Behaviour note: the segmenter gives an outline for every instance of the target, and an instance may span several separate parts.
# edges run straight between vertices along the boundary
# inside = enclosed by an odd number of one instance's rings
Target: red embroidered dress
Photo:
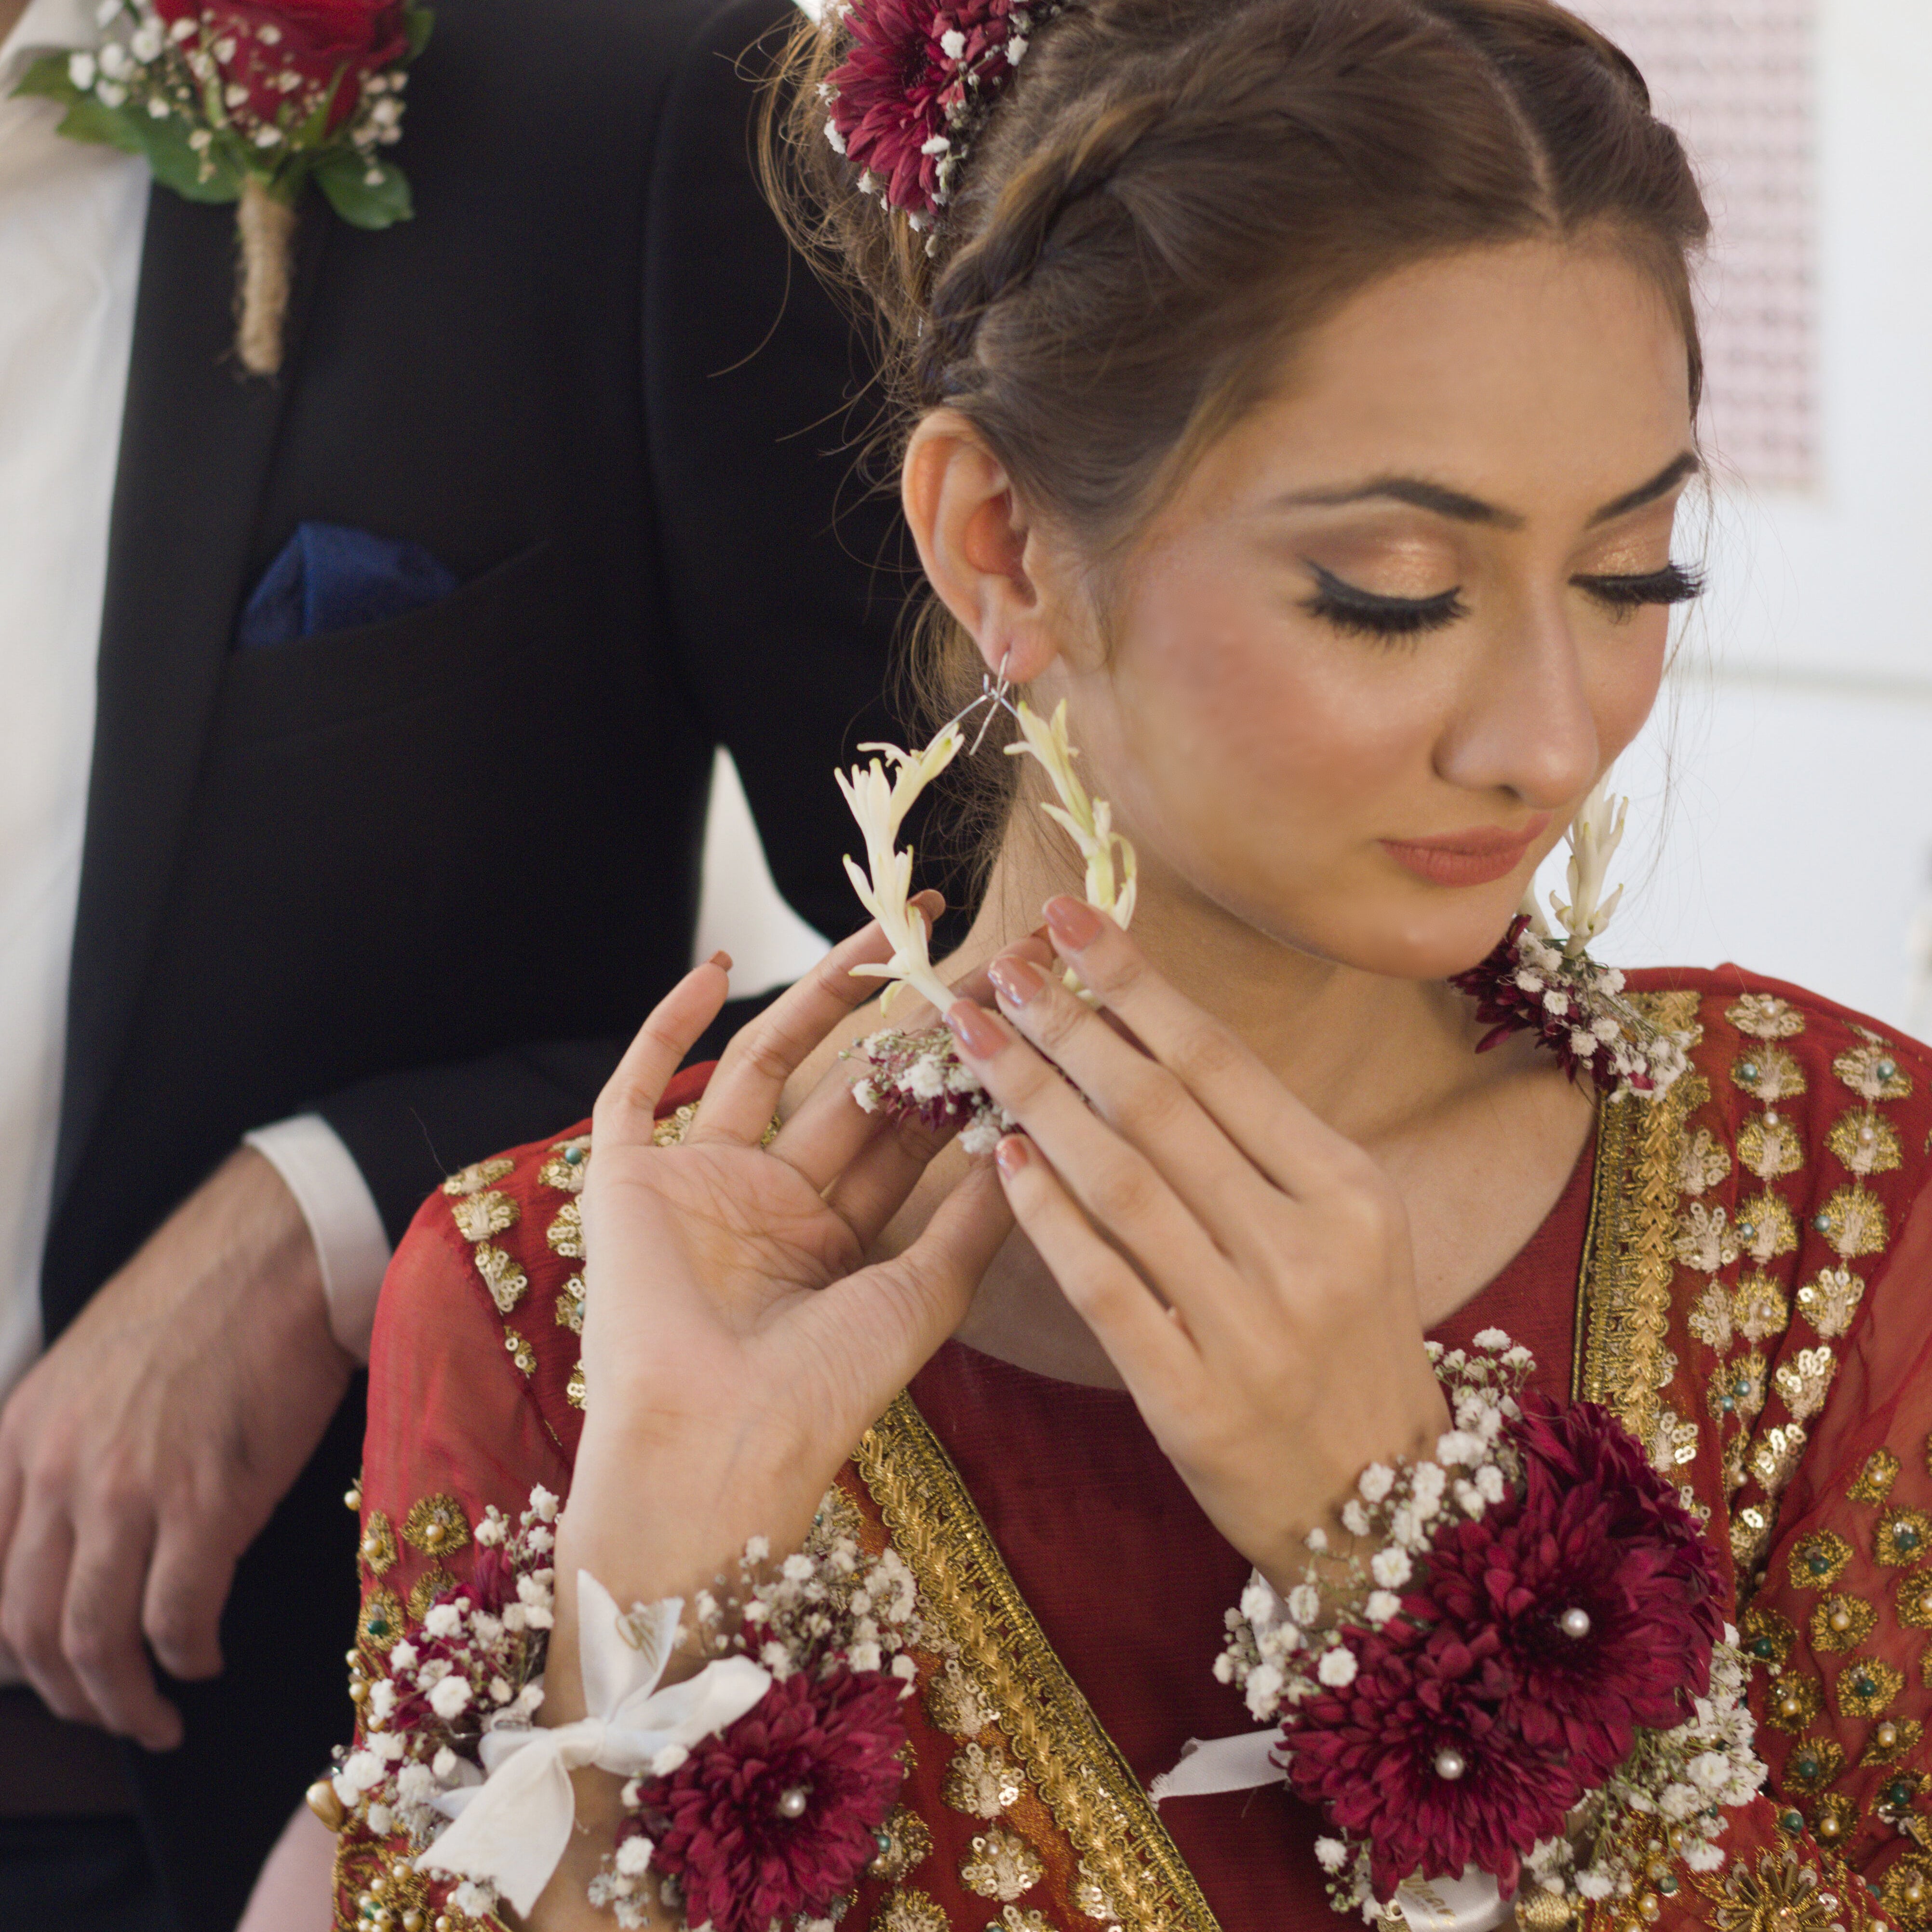
[[[1688,1490],[1730,1578],[1771,1784],[1726,1833],[1724,1869],[1703,1876],[1664,1856],[1640,1895],[1591,1907],[1592,1932],[1700,1924],[1728,1932],[1857,1932],[1870,1921],[1932,1927],[1932,1210],[1915,1214],[1932,1151],[1932,1055],[1808,994],[1727,970],[1633,976],[1656,1019],[1696,1035],[1691,1070],[1663,1101],[1610,1103],[1562,1201],[1522,1256],[1438,1334],[1452,1344],[1493,1323],[1531,1346],[1546,1392],[1604,1402]],[[1311,1848],[1316,1821],[1279,1787],[1150,1804],[1143,1789],[1188,1740],[1252,1730],[1239,1698],[1210,1672],[1248,1566],[1208,1524],[1121,1395],[1048,1382],[949,1345],[860,1443],[827,1502],[872,1550],[893,1541],[956,1648],[920,1654],[910,1768],[882,1850],[842,1918],[870,1932],[1315,1931],[1342,1923],[1330,1912]],[[582,1131],[466,1169],[424,1207],[391,1268],[376,1328],[362,1505],[361,1649],[384,1653],[473,1558],[470,1527],[493,1502],[514,1517],[538,1483],[566,1495],[581,1422],[582,1238],[578,1203],[591,1148]],[[412,1848],[351,1816],[339,1840],[338,1922],[470,1922],[406,1862]],[[668,1095],[660,1138],[679,1136],[702,1076]]]

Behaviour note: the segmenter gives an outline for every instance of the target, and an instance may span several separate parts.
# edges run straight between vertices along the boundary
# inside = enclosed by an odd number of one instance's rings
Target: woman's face
[[[1300,346],[1276,393],[1215,446],[1128,559],[1111,601],[1106,638],[1067,639],[1035,700],[1066,695],[1087,772],[1136,842],[1148,885],[1202,895],[1280,940],[1336,962],[1402,977],[1437,978],[1469,965],[1490,948],[1580,800],[1644,722],[1663,674],[1669,605],[1694,588],[1671,560],[1674,506],[1694,464],[1684,341],[1654,284],[1612,250],[1538,242],[1466,253],[1410,268],[1363,291]]]

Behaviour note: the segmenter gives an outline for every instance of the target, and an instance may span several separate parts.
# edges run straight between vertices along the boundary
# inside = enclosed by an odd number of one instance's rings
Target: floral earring
[[[1568,902],[1550,895],[1550,909],[1565,936],[1559,943],[1535,903],[1533,885],[1502,941],[1483,961],[1448,982],[1477,1000],[1477,1019],[1490,1027],[1475,1050],[1489,1051],[1514,1032],[1531,1031],[1574,1078],[1585,1072],[1603,1094],[1615,1100],[1632,1092],[1654,1100],[1664,1094],[1688,1065],[1686,1037],[1659,1030],[1624,997],[1624,976],[1592,960],[1586,946],[1606,928],[1622,896],[1622,886],[1602,896],[1609,864],[1622,841],[1629,800],[1610,796],[1606,777],[1587,796],[1568,829]]]

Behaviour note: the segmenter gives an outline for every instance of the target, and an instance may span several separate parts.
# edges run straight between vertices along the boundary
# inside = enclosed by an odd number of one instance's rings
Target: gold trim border
[[[913,1570],[926,1606],[944,1623],[968,1666],[999,1706],[998,1723],[1060,1829],[1106,1891],[1124,1932],[1219,1932],[1198,1886],[1130,1768],[1057,1656],[1013,1581],[955,1466],[908,1394],[902,1394],[861,1441],[854,1460],[898,1551]]]

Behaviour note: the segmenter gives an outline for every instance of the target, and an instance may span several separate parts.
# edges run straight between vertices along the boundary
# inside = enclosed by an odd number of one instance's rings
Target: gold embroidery
[[[525,1337],[514,1328],[506,1327],[505,1332],[505,1348],[518,1370],[526,1376],[532,1376],[538,1364],[534,1349]]]
[[[408,1615],[412,1620],[421,1622],[437,1597],[458,1586],[459,1580],[442,1564],[436,1562],[410,1588],[407,1600]]]
[[[1904,1686],[1903,1674],[1881,1660],[1869,1658],[1849,1658],[1840,1668],[1833,1690],[1840,1715],[1849,1718],[1868,1718],[1881,1715]]]
[[[460,1548],[470,1540],[469,1521],[459,1500],[447,1493],[439,1493],[418,1501],[410,1510],[400,1528],[404,1540],[426,1555],[438,1558]]]
[[[829,1554],[836,1541],[843,1537],[859,1544],[864,1533],[864,1522],[856,1505],[842,1485],[835,1483],[821,1498],[806,1540],[806,1550],[815,1554]]]
[[[1694,1336],[1721,1354],[1730,1347],[1733,1333],[1732,1296],[1714,1280],[1709,1282],[1687,1316],[1687,1325]]]
[[[1722,1184],[1731,1171],[1732,1160],[1729,1152],[1715,1141],[1708,1129],[1700,1127],[1685,1143],[1678,1168],[1678,1185],[1682,1194],[1698,1196]]]
[[[580,1358],[574,1364],[566,1385],[566,1400],[571,1406],[581,1411],[585,1409],[587,1389],[583,1361]]]
[[[690,1102],[680,1107],[670,1114],[654,1123],[653,1144],[658,1148],[680,1145],[698,1114],[698,1103]]]
[[[1799,1170],[1803,1163],[1803,1147],[1795,1126],[1786,1118],[1768,1113],[1747,1118],[1738,1135],[1738,1158],[1744,1167],[1765,1182]]]
[[[1668,1406],[1659,1404],[1649,1451],[1653,1466],[1666,1474],[1672,1468],[1689,1465],[1696,1460],[1701,1438],[1696,1424],[1684,1419]]]
[[[584,1135],[554,1144],[550,1155],[538,1171],[538,1181],[550,1188],[574,1195],[580,1193],[586,1183],[591,1147],[591,1136]]]
[[[1923,1724],[1918,1719],[1886,1719],[1875,1726],[1861,1760],[1861,1768],[1884,1766],[1916,1750],[1923,1732]],[[1916,1774],[1922,1779],[1925,1774]]]
[[[1862,1178],[1873,1173],[1894,1171],[1901,1165],[1902,1153],[1898,1133],[1889,1121],[1874,1112],[1852,1108],[1841,1115],[1828,1135],[1826,1145],[1849,1171]]]
[[[1794,1418],[1800,1422],[1807,1420],[1822,1408],[1836,1370],[1836,1360],[1829,1348],[1822,1347],[1796,1352],[1791,1358],[1778,1366],[1774,1382]]]
[[[380,1585],[370,1591],[362,1606],[358,1620],[358,1643],[385,1653],[402,1638],[405,1630],[403,1605],[394,1592]]]
[[[1844,1260],[1882,1252],[1889,1238],[1888,1220],[1882,1200],[1856,1180],[1837,1188],[1813,1220],[1813,1227]]]
[[[1851,1545],[1834,1532],[1820,1530],[1800,1538],[1791,1551],[1788,1564],[1790,1581],[1793,1588],[1828,1588],[1834,1584],[1854,1554]]]
[[[1806,1432],[1800,1424],[1794,1423],[1783,1427],[1774,1427],[1766,1432],[1752,1448],[1750,1466],[1768,1495],[1780,1495],[1796,1469],[1806,1442]]]
[[[1786,1844],[1760,1853],[1755,1870],[1742,1856],[1728,1858],[1721,1882],[1714,1874],[1690,1874],[1690,1885],[1712,1905],[1712,1922],[1718,1932],[1830,1932],[1840,1916],[1837,1898],[1828,1908],[1820,1898],[1819,1875]]]
[[[1774,994],[1745,994],[1726,1010],[1725,1017],[1736,1030],[1757,1040],[1766,1041],[1792,1037],[1803,1031],[1804,1022],[1801,1012]]]
[[[1736,1225],[1738,1238],[1743,1248],[1761,1266],[1778,1256],[1792,1252],[1797,1246],[1796,1223],[1788,1204],[1780,1196],[1766,1192],[1754,1196],[1740,1203]]]
[[[933,1842],[931,1832],[923,1820],[915,1812],[902,1805],[895,1805],[880,1829],[885,1844],[866,1869],[870,1876],[892,1884],[904,1877],[931,1854]]]
[[[1732,1320],[1738,1332],[1748,1342],[1757,1344],[1783,1333],[1789,1324],[1789,1307],[1783,1289],[1770,1276],[1755,1273],[1742,1278],[1732,1298]]]
[[[1882,1447],[1869,1455],[1858,1478],[1851,1485],[1847,1493],[1850,1500],[1860,1503],[1883,1504],[1901,1468],[1898,1457],[1891,1450]]]
[[[968,1814],[991,1820],[1018,1802],[1023,1789],[1020,1774],[1006,1759],[997,1744],[990,1752],[973,1742],[954,1756],[942,1784],[942,1796],[950,1808]]]
[[[1827,1847],[1844,1844],[1856,1820],[1858,1808],[1856,1799],[1842,1792],[1828,1792],[1819,1796],[1813,1818],[1813,1833]]]
[[[1878,1903],[1885,1913],[1896,1924],[1916,1932],[1925,1927],[1932,1912],[1932,1859],[1916,1852],[1907,1852],[1898,1858],[1888,1870],[1878,1888]]]
[[[1008,1903],[994,1920],[990,1922],[986,1932],[1053,1932],[1053,1929],[1040,1911]]]
[[[1800,1792],[1808,1794],[1819,1791],[1839,1776],[1846,1762],[1844,1749],[1835,1740],[1808,1738],[1795,1748],[1786,1766],[1784,1782]]]
[[[964,1672],[957,1658],[947,1659],[942,1670],[935,1672],[926,1695],[926,1708],[935,1726],[961,1738],[975,1738],[997,1720],[998,1710],[984,1690]]]
[[[1737,1259],[1741,1249],[1724,1207],[1708,1208],[1700,1202],[1694,1202],[1678,1220],[1674,1245],[1675,1257],[1683,1266],[1712,1275]]]
[[[1760,1561],[1769,1545],[1772,1526],[1770,1515],[1766,1508],[1753,1503],[1739,1511],[1730,1528],[1730,1542],[1735,1560],[1742,1569],[1750,1570]]]
[[[1932,1630],[1932,1569],[1922,1569],[1901,1574],[1895,1581],[1897,1612],[1901,1622],[1911,1628]]]
[[[555,1324],[568,1328],[573,1334],[580,1336],[583,1331],[585,1306],[585,1285],[581,1274],[574,1274],[567,1278],[556,1295],[554,1309]]]
[[[1877,1562],[1889,1568],[1918,1563],[1932,1552],[1932,1517],[1915,1508],[1897,1505],[1881,1519],[1874,1538],[1874,1553]]]
[[[567,1258],[583,1260],[585,1257],[580,1204],[575,1199],[565,1203],[545,1231],[548,1244],[554,1252]]]
[[[1741,1638],[1746,1653],[1757,1663],[1783,1665],[1796,1638],[1796,1629],[1787,1618],[1777,1612],[1753,1606],[1744,1610],[1740,1622]]]
[[[464,1197],[452,1203],[452,1214],[464,1238],[475,1243],[512,1228],[520,1218],[517,1202],[496,1190],[490,1189]]]
[[[1788,1051],[1775,1043],[1765,1042],[1748,1051],[1732,1069],[1732,1082],[1762,1103],[1770,1106],[1806,1092],[1807,1083],[1802,1067]]]
[[[1012,1832],[997,1827],[970,1840],[970,1855],[962,1860],[958,1872],[962,1885],[978,1896],[1006,1901],[1016,1900],[1036,1886],[1044,1873],[1044,1862],[1033,1846]]]
[[[1215,1921],[1196,1882],[1119,1753],[1058,1661],[1013,1583],[951,1464],[910,1401],[902,1396],[861,1442],[856,1459],[863,1480],[881,1509],[894,1544],[914,1571],[925,1607],[958,1644],[963,1664],[998,1707],[1000,1725],[1050,1813],[1132,1932],[1214,1932]]]
[[[1839,1055],[1833,1061],[1833,1070],[1843,1083],[1869,1102],[1908,1098],[1913,1090],[1911,1079],[1898,1064],[1893,1051],[1876,1036],[1869,1036],[1868,1042]]]
[[[1836,1593],[1816,1606],[1808,1622],[1811,1642],[1815,1649],[1828,1652],[1850,1652],[1866,1640],[1877,1621],[1875,1607],[1864,1599]]]
[[[1724,1448],[1721,1460],[1724,1486],[1727,1497],[1734,1493],[1744,1483],[1747,1472],[1746,1464],[1747,1438],[1741,1434],[1733,1436]]]
[[[1828,1340],[1839,1338],[1848,1331],[1864,1289],[1864,1280],[1843,1267],[1822,1270],[1815,1280],[1799,1288],[1796,1298],[1799,1312],[1820,1336]]]
[[[381,1510],[370,1510],[364,1522],[358,1552],[362,1562],[374,1576],[381,1576],[397,1560],[398,1550],[394,1531],[388,1516]]]
[[[476,1266],[488,1286],[500,1314],[507,1315],[515,1307],[530,1286],[526,1274],[505,1250],[484,1243],[473,1250]]]
[[[1748,1423],[1762,1411],[1766,1400],[1768,1365],[1763,1354],[1755,1351],[1745,1357],[1723,1366],[1707,1385],[1706,1401],[1714,1416],[1736,1413]]]
[[[466,1167],[443,1180],[441,1190],[448,1196],[466,1196],[475,1193],[513,1172],[515,1162],[508,1157],[496,1156]]]
[[[950,1932],[950,1922],[944,1911],[926,1892],[907,1887],[890,1892],[872,1922],[871,1932]]]

